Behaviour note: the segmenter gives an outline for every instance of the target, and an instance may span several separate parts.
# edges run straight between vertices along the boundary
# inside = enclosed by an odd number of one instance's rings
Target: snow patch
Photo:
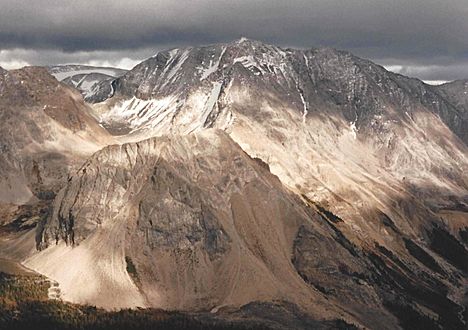
[[[151,127],[156,127],[166,115],[176,108],[176,96],[170,96],[160,99],[156,99],[144,100],[134,97],[114,106],[106,115],[101,118],[101,122],[123,121],[128,122],[132,128],[137,128],[151,121]]]
[[[222,84],[221,82],[215,82],[214,84],[213,82],[213,87],[210,95],[207,101],[207,103],[205,107],[205,109],[211,111],[213,108],[219,96],[221,90]]]
[[[226,50],[226,47],[223,47],[222,51],[217,61],[213,64],[212,65],[212,60],[210,60],[210,66],[206,69],[205,69],[200,78],[200,82],[201,81],[207,78],[213,73],[217,71],[219,67],[220,62]]]
[[[307,56],[305,55],[307,54],[303,54],[303,55],[305,62],[307,68],[309,68],[309,61]]]
[[[357,136],[357,134],[356,121],[352,122],[351,121],[350,126],[351,134],[354,140],[356,140]]]
[[[98,80],[91,80],[87,81],[83,81],[81,82],[76,86],[78,87],[82,90],[82,94],[83,92],[85,98],[89,97],[93,95],[94,95],[96,86],[100,83],[99,82]]]
[[[238,57],[233,60],[233,64],[237,63],[241,63],[246,69],[250,69],[255,68],[263,74],[265,73],[265,71],[257,65],[257,63],[252,55],[247,55],[249,56],[244,56]]]
[[[178,57],[176,65],[170,70],[166,77],[165,83],[163,85],[164,87],[167,83],[171,82],[173,78],[180,69],[188,57],[190,51],[189,49],[185,49],[183,53]],[[168,64],[166,68],[169,68],[173,61],[170,61],[172,62]],[[175,61],[175,56],[174,59]]]
[[[303,123],[305,123],[307,114],[308,114],[308,108],[306,100],[305,100],[303,91],[300,89],[298,85],[296,85],[296,88],[299,93],[303,106],[303,110],[302,119]]]

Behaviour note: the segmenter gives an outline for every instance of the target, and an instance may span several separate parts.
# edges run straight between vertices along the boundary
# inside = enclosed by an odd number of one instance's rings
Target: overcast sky
[[[0,0],[0,66],[9,69],[26,65],[41,65],[71,63],[82,63],[117,66],[127,68],[163,49],[183,45],[200,45],[234,40],[242,36],[284,46],[303,48],[326,46],[349,50],[357,55],[374,60],[394,71],[426,80],[448,80],[468,78],[468,0],[236,0],[135,0],[129,1],[105,0]]]

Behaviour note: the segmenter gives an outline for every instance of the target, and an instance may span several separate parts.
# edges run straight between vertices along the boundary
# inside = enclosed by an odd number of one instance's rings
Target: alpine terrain
[[[0,70],[0,226],[0,257],[12,259],[57,283],[62,301],[113,310],[125,308],[150,308],[182,312],[241,325],[274,328],[465,329],[468,321],[468,82],[460,81],[434,86],[388,71],[378,65],[347,52],[330,48],[288,49],[243,38],[230,43],[163,50],[127,71],[77,66]]]
[[[49,73],[53,75],[56,79],[65,83],[77,89],[82,94],[85,101],[94,103],[102,101],[108,98],[113,92],[113,88],[111,84],[114,79],[123,75],[127,71],[122,69],[107,67],[97,67],[81,65],[62,65],[60,66],[53,66],[48,68]]]

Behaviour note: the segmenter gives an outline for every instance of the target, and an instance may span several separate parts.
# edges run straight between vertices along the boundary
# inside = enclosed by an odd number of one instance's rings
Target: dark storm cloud
[[[155,49],[175,45],[191,45],[227,41],[244,36],[286,46],[300,47],[325,46],[347,49],[359,55],[373,59],[383,64],[398,63],[407,67],[467,67],[468,60],[468,0],[308,0],[249,0],[206,0],[114,1],[25,0],[2,0],[0,14],[0,49],[31,49],[37,53],[55,51],[61,52],[64,59],[78,53],[109,55],[112,62],[121,57],[139,58],[149,52],[142,50]],[[425,75],[425,79],[453,79],[462,74],[468,75],[468,70],[451,71],[437,70],[437,76]]]

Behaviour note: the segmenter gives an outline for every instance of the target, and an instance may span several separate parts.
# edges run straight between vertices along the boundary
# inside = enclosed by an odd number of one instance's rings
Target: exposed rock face
[[[248,156],[226,134],[215,131],[205,131],[198,134],[183,136],[168,136],[120,146],[110,146],[95,154],[61,192],[55,202],[53,214],[43,229],[41,247],[51,246],[27,261],[28,265],[57,279],[67,299],[81,302],[90,301],[109,307],[140,304],[177,309],[210,309],[227,305],[238,306],[259,299],[270,300],[286,296],[295,301],[302,301],[301,306],[312,294],[292,266],[290,252],[298,226],[304,222],[310,222],[315,216],[300,199],[283,188],[279,180],[266,171],[263,166]],[[126,271],[126,262],[135,266],[133,281],[142,289],[123,291],[130,279]],[[98,284],[94,291],[82,290],[86,282]],[[76,245],[72,250],[61,243],[55,247],[56,240]],[[323,235],[331,235],[323,226],[316,223]],[[73,270],[65,266],[62,262],[74,264]],[[326,304],[324,298],[316,297],[320,302]],[[317,311],[326,312],[317,304]],[[64,253],[70,257],[57,256]]]
[[[463,326],[457,314],[463,309],[446,295],[459,284],[458,280],[445,278],[446,272],[455,273],[446,262],[434,259],[419,246],[419,253],[434,264],[427,268],[416,264],[408,252],[401,252],[399,257],[377,243],[359,246],[350,241],[342,231],[343,220],[307,198],[302,199],[285,189],[277,178],[270,174],[263,164],[244,153],[226,134],[219,131],[207,130],[198,133],[182,136],[172,135],[119,146],[110,146],[95,154],[61,192],[55,201],[53,214],[43,229],[39,244],[43,251],[29,259],[25,264],[59,281],[65,299],[80,302],[92,302],[105,307],[151,306],[182,310],[217,310],[224,306],[238,307],[256,300],[282,300],[292,302],[317,319],[339,319],[373,328],[395,328],[401,313],[412,313],[413,321],[419,318],[432,326]],[[440,321],[431,320],[431,312],[442,316]],[[429,314],[420,311],[418,305],[430,309]]]
[[[29,67],[24,69],[0,72],[0,124],[2,133],[0,137],[0,167],[1,171],[0,186],[0,202],[9,202],[21,204],[35,198],[50,199],[63,185],[67,178],[70,169],[80,164],[88,156],[112,140],[108,133],[102,128],[90,114],[90,110],[84,103],[79,94],[56,80],[42,68]]]

